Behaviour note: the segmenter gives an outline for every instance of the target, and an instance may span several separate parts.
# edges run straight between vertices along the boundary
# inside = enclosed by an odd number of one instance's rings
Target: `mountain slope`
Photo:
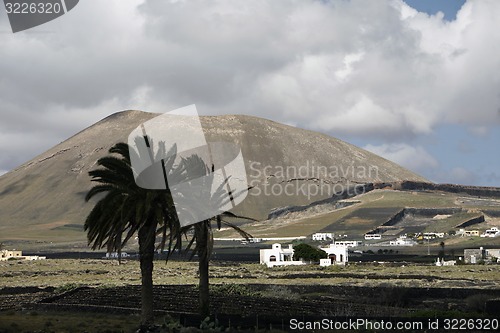
[[[260,219],[265,218],[271,209],[291,205],[300,205],[331,196],[332,191],[337,191],[347,184],[408,180],[423,181],[423,178],[385,159],[342,141],[323,134],[292,127],[256,117],[236,115],[200,117],[208,141],[227,141],[240,144],[245,161],[249,183],[254,187],[242,205],[236,208],[242,213]],[[118,141],[126,141],[129,134],[134,128],[157,115],[139,111],[123,111],[109,116],[10,172],[0,177],[0,241],[11,240],[25,240],[49,242],[67,242],[81,247],[86,238],[81,228],[86,215],[92,207],[92,203],[84,203],[84,197],[91,185],[88,171],[95,167],[97,159],[106,155],[109,148]]]

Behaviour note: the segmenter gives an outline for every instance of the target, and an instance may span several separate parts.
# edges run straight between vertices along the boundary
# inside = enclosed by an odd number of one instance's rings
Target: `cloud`
[[[361,0],[343,1],[265,1],[223,0],[215,1],[107,0],[105,6],[95,0],[83,1],[67,15],[27,32],[0,35],[0,106],[0,131],[8,136],[24,138],[14,143],[16,150],[25,152],[7,162],[0,159],[0,168],[27,159],[113,112],[133,108],[159,113],[196,102],[201,114],[245,113],[328,133],[378,139],[391,143],[410,142],[414,137],[429,134],[441,123],[464,123],[480,134],[500,124],[499,110],[500,33],[495,20],[500,14],[500,2],[496,0],[467,1],[453,22],[444,21],[440,15],[431,16],[417,12],[400,0],[378,2]],[[0,28],[8,30],[6,15],[0,10]]]
[[[443,182],[458,184],[471,185],[476,183],[479,179],[478,175],[473,172],[462,167],[454,167],[445,174],[441,175]]]
[[[398,164],[408,169],[416,172],[427,173],[429,170],[436,169],[439,165],[438,161],[421,146],[413,146],[402,143],[397,144],[368,145],[363,148]]]

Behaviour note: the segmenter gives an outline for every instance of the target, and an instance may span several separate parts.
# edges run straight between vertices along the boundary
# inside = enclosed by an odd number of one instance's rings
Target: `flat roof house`
[[[328,247],[324,248],[319,248],[322,250],[326,252],[330,261],[332,265],[345,265],[348,261],[348,246],[344,245],[330,244]],[[322,267],[324,264],[323,262]]]
[[[483,247],[478,248],[480,249],[464,249],[464,262],[470,264],[475,264],[482,260],[486,260],[486,252]]]
[[[281,244],[277,243],[273,244],[271,249],[260,249],[260,263],[264,264],[268,267],[280,266],[295,265],[304,265],[305,263],[301,261],[293,261],[293,257],[294,251],[292,244],[289,245],[288,248],[282,248]]]

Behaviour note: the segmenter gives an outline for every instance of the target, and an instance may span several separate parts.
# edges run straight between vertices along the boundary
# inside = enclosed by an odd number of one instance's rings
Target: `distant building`
[[[480,236],[480,231],[478,230],[464,230],[463,234],[461,234],[465,237],[476,237]]]
[[[12,250],[12,251],[7,250],[3,250],[1,251],[0,252],[0,261],[6,261],[11,259],[26,260],[42,260],[46,259],[46,257],[38,256],[23,256],[21,251]]]
[[[493,228],[486,230],[482,235],[481,233],[480,237],[499,237],[500,235],[500,230],[496,227],[492,227]]]
[[[364,239],[367,240],[380,240],[381,238],[381,234],[370,234],[368,233],[364,235]]]
[[[331,265],[345,265],[348,261],[348,247],[344,245],[342,245],[330,244],[328,247],[324,248],[319,248],[322,250],[326,252],[330,261]]]
[[[293,261],[294,250],[291,243],[288,248],[282,248],[280,243],[272,244],[272,249],[260,249],[260,263],[264,264],[268,267],[280,266],[297,265],[303,265],[306,264],[302,261]]]
[[[109,252],[107,253],[106,254],[106,258],[110,259],[114,259],[118,258],[118,252]],[[127,252],[121,252],[121,258],[126,258],[130,256]]]
[[[362,245],[362,242],[360,241],[335,241],[334,244],[336,245],[350,247],[357,247]]]
[[[0,251],[0,260],[8,260],[12,258],[21,258],[22,256],[22,251],[18,251],[14,250],[10,251],[11,250],[4,250]]]
[[[423,239],[429,240],[437,238],[444,238],[445,234],[445,233],[427,232],[425,233],[423,233]]]
[[[487,249],[486,252],[486,257],[491,259],[493,261],[500,262],[500,249]]]
[[[468,264],[475,264],[486,259],[486,252],[483,248],[483,247],[478,248],[480,249],[464,249],[464,262]]]
[[[491,262],[500,262],[500,249],[484,249],[482,246],[478,249],[464,249],[464,262],[470,264],[474,264],[478,263],[482,261]]]
[[[400,237],[399,237],[395,240],[390,241],[389,244],[391,246],[413,246],[413,245],[417,244],[417,242],[413,240],[406,237],[407,236],[402,236]]]
[[[322,241],[331,240],[334,238],[334,234],[332,233],[315,233],[313,234],[312,235],[312,240],[315,241]]]
[[[437,265],[435,266],[455,266],[456,264],[456,260],[452,260],[446,261],[445,260],[441,258],[441,259],[438,258],[435,264]]]

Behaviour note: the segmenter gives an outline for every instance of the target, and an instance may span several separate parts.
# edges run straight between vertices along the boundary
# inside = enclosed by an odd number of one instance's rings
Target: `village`
[[[344,266],[349,264],[350,253],[356,255],[374,252],[370,250],[363,250],[364,247],[374,248],[379,247],[378,253],[395,252],[379,249],[385,247],[400,248],[418,246],[426,241],[443,239],[447,237],[500,237],[499,228],[493,227],[483,232],[476,230],[467,230],[461,229],[454,234],[436,233],[430,233],[402,234],[395,239],[385,240],[381,234],[364,234],[364,240],[347,240],[347,235],[335,235],[331,233],[315,233],[310,236],[310,242],[306,236],[293,237],[253,238],[247,240],[236,238],[214,239],[218,241],[240,241],[242,246],[266,242],[273,242],[269,248],[259,248],[259,263],[268,267],[272,267],[315,264],[325,268],[332,265]],[[481,246],[477,248],[465,248],[462,255],[446,260],[442,257],[436,257],[435,266],[449,266],[459,264],[467,264],[500,263],[500,248],[485,248]],[[314,261],[297,258],[294,248],[297,244],[317,244],[308,246],[324,253],[324,258]],[[23,255],[22,250],[10,250],[2,249],[0,253],[0,261],[19,260],[31,261],[47,259],[47,256],[31,255]],[[122,251],[122,252],[107,252],[101,259],[130,259],[137,258],[136,254]],[[276,242],[285,241],[286,245]]]
[[[289,244],[288,247],[284,247],[279,243],[275,243],[268,249],[260,249],[260,263],[269,267],[300,265],[313,264],[312,262],[297,258],[294,254],[294,248],[292,244]],[[467,264],[487,264],[500,263],[500,249],[487,249],[480,247],[477,249],[464,249],[463,256],[459,256],[456,260],[445,260],[444,257],[436,257],[435,266],[453,266],[458,263]],[[358,241],[341,241],[334,242],[326,247],[319,247],[318,249],[325,252],[327,257],[319,260],[319,265],[323,267],[334,265],[339,265],[344,266],[348,264],[349,260],[349,248],[353,248],[359,245]],[[360,252],[359,250],[354,252]]]
[[[37,255],[31,256],[32,255],[28,256],[22,254],[22,251],[18,250],[5,250],[5,249],[0,251],[0,261],[17,260],[25,260],[29,261],[40,260],[45,260],[47,256],[35,256]]]

